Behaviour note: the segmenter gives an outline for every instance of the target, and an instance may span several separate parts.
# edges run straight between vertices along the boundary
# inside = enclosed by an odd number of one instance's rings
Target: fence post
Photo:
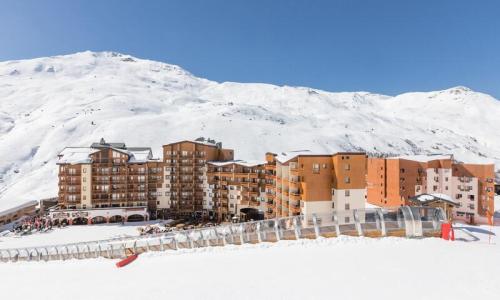
[[[378,208],[376,210],[379,217],[381,230],[381,234],[382,236],[386,236],[387,234],[386,230],[384,217],[382,209]]]
[[[190,235],[191,231],[190,231],[185,234],[189,243],[191,249],[192,248],[193,250],[194,246],[194,243]]]
[[[297,223],[297,217],[294,217],[293,222],[295,234],[296,240],[299,240],[300,239],[301,231],[300,226],[298,221]]]
[[[220,237],[215,226],[214,225],[213,230],[217,240],[217,244],[218,246],[218,242],[220,238]],[[225,247],[226,243],[225,236],[223,236],[222,239],[222,243]]]
[[[316,214],[313,214],[312,217],[313,223],[316,239],[320,237],[320,232],[319,228]]]
[[[173,237],[174,240],[175,250],[178,250],[179,249],[179,245],[177,239],[177,235],[176,233]]]
[[[359,236],[363,236],[363,232],[361,226],[359,217],[357,208],[353,210],[353,215],[355,223],[356,228]]]
[[[240,244],[243,245],[244,243],[243,229],[243,225],[241,222],[239,227],[240,231]]]
[[[232,227],[232,225],[229,226],[231,241],[231,243],[234,244],[234,233]]]
[[[258,241],[260,243],[262,242],[261,231],[261,222],[257,222],[256,224],[256,228]]]
[[[278,221],[280,219],[276,219],[274,225],[275,233],[277,242],[278,241],[282,240],[281,239],[281,238]]]

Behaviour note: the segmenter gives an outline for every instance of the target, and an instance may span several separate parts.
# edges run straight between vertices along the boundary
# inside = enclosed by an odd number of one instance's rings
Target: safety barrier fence
[[[441,208],[403,206],[398,208],[390,209],[381,208],[352,210],[325,214],[315,214],[308,218],[304,216],[296,216],[241,223],[236,223],[196,229],[141,236],[49,246],[11,249],[0,249],[0,261],[5,262],[30,261],[42,261],[97,258],[101,257],[113,259],[126,257],[132,254],[138,254],[151,251],[162,251],[217,246],[251,244],[266,242],[276,242],[282,240],[315,239],[322,237],[337,237],[342,235],[374,237],[394,236],[399,237],[439,237],[441,233],[441,225],[445,220],[445,214]]]

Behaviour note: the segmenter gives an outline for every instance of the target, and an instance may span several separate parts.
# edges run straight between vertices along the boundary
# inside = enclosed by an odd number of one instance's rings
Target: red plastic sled
[[[116,266],[119,268],[123,267],[129,264],[138,258],[138,254],[134,254],[130,256],[129,256],[122,260],[116,263]]]

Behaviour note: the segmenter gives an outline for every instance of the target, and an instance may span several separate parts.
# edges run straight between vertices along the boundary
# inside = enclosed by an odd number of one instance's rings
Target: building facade
[[[457,207],[453,211],[453,218],[473,223],[489,223],[493,214],[494,176],[494,164],[466,164],[455,161],[452,155],[422,155],[418,156],[409,156],[385,158],[368,158],[368,175],[367,186],[368,202],[377,206],[388,207],[411,205],[409,199],[417,195],[426,194],[434,195],[457,203]]]
[[[229,161],[234,159],[234,151],[231,149],[223,149],[221,144],[210,140],[200,139],[196,141],[182,141],[169,144],[163,146],[163,153],[164,171],[163,184],[159,190],[166,199],[158,204],[158,209],[164,212],[165,215],[176,217],[187,217],[191,216],[202,217],[204,208],[203,204],[204,198],[204,179],[207,161]]]
[[[297,151],[278,154],[266,153],[265,177],[266,213],[266,218],[303,215],[306,221],[310,221],[313,214],[321,215],[330,213],[334,210],[339,211],[350,211],[364,208],[366,199],[366,153],[358,153],[314,154],[309,151]]]
[[[58,203],[60,209],[93,209],[127,207],[146,207],[154,214],[158,202],[162,200],[161,195],[157,197],[157,187],[163,175],[163,162],[153,158],[151,149],[146,147],[127,147],[122,143],[107,143],[102,139],[100,143],[95,143],[88,147],[77,148],[71,147],[66,148],[58,155],[59,179]]]
[[[264,189],[265,183],[264,162],[250,162],[249,161],[232,161],[220,162],[212,161],[207,163],[205,170],[205,180],[204,184],[205,188],[203,204],[204,213],[210,218],[219,222],[224,221],[229,221],[236,217],[237,220],[264,219],[265,201]]]

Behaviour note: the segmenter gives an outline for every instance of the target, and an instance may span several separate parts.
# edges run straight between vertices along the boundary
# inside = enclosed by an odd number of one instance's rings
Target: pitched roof
[[[99,150],[88,147],[67,147],[61,151],[58,155],[59,159],[56,164],[79,164],[92,163],[90,155],[99,151]]]
[[[225,166],[229,165],[234,164],[240,165],[246,167],[252,167],[260,165],[263,165],[267,162],[263,161],[259,161],[255,160],[256,161],[235,160],[230,160],[232,161],[209,161],[206,163],[216,166]]]

